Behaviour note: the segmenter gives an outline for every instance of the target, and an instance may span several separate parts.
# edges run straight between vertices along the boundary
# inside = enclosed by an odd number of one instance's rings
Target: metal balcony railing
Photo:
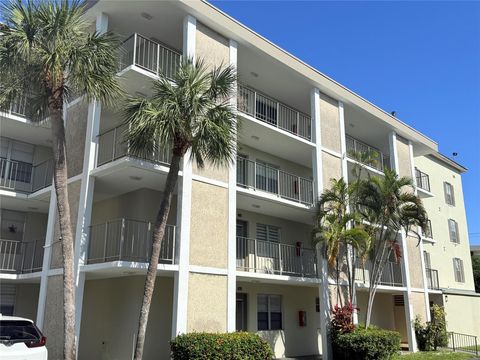
[[[284,244],[277,242],[260,240],[242,237],[237,237],[237,247],[236,251],[237,261],[237,270],[251,272],[256,272],[270,274],[307,277],[315,277],[317,274],[315,250],[307,248]]]
[[[27,97],[25,96],[21,96],[14,99],[9,108],[0,108],[0,112],[4,112],[8,114],[24,117],[26,116],[27,110]]]
[[[49,159],[37,165],[33,165],[25,162],[0,158],[0,188],[30,193],[52,185],[53,171],[53,159]]]
[[[374,160],[372,164],[368,164],[364,162],[364,164],[372,167],[382,172],[386,168],[390,168],[390,160],[389,155],[384,154],[379,150],[367,144],[348,135],[346,135],[346,144],[347,156],[352,159],[359,161],[353,154],[370,154]]]
[[[237,185],[248,188],[251,188],[275,194],[283,198],[309,205],[313,205],[313,181],[284,171],[267,165],[249,160],[243,157],[237,157]]]
[[[123,218],[90,226],[90,231],[88,255],[87,264],[115,261],[149,262],[152,242],[152,234],[153,226],[151,222]],[[175,226],[167,224],[165,236],[162,242],[159,261],[163,263],[173,264],[175,256]]]
[[[402,272],[400,264],[398,264],[392,261],[388,261],[385,266],[380,279],[379,284],[387,286],[403,286]],[[372,262],[368,259],[363,265],[360,260],[357,260],[356,267],[356,271],[355,276],[356,280],[367,284],[370,280],[370,275],[373,267]]]
[[[425,173],[424,173],[416,168],[415,167],[416,186],[420,188],[429,192],[430,192],[430,188],[429,175]]]
[[[98,143],[97,166],[100,166],[104,164],[115,160],[125,156],[129,156],[141,158],[152,162],[169,165],[170,164],[171,156],[171,152],[170,147],[167,146],[159,151],[156,151],[151,154],[140,157],[139,155],[133,154],[125,138],[125,133],[128,127],[128,124],[123,124],[104,132],[98,136]]]
[[[433,290],[437,290],[441,287],[439,287],[439,283],[438,270],[434,269],[426,268],[426,272],[427,284],[428,288]]]
[[[0,239],[0,272],[15,273],[29,273],[43,270],[42,269],[44,248],[44,239],[23,242],[15,240],[6,240]]]
[[[237,97],[237,106],[238,110],[266,123],[308,140],[311,140],[311,116],[305,114],[248,87],[244,85],[239,85]]]
[[[431,220],[427,220],[427,225],[425,230],[423,234],[423,236],[424,238],[433,239],[433,234]]]
[[[135,33],[126,39],[122,44],[120,50],[120,70],[127,68],[129,66],[134,65],[139,67],[158,76],[162,74],[172,79],[181,60],[181,54],[177,51],[170,48],[156,41],[147,38],[139,34]]]

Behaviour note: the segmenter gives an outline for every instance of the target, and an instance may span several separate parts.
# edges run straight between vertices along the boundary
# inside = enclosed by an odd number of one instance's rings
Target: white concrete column
[[[424,254],[423,240],[421,238],[419,244],[419,248],[421,263],[422,275],[422,279],[424,287],[425,316],[426,320],[430,322],[430,309],[429,298],[428,285],[426,271],[425,263]],[[409,153],[411,168],[411,175],[414,186],[414,191],[415,195],[418,195],[415,170],[415,165],[413,151],[413,145],[411,141],[409,141]],[[421,227],[417,227],[417,233],[420,234],[422,233]]]
[[[77,354],[79,347],[80,334],[85,278],[85,273],[81,272],[81,267],[85,264],[87,255],[89,230],[91,223],[91,216],[93,203],[95,178],[89,174],[94,169],[96,158],[98,142],[98,137],[100,125],[101,105],[98,101],[94,100],[88,105],[88,113],[86,134],[84,159],[77,220],[75,238],[75,256],[74,260],[75,280],[75,303],[76,309],[75,332],[77,343]]]
[[[407,237],[404,230],[401,231],[402,253],[402,279],[407,290],[404,293],[404,298],[405,316],[407,333],[409,345],[409,350],[413,352],[417,351],[416,339],[413,325],[414,315],[413,308],[410,302],[411,288],[409,269],[409,261],[407,243]],[[399,175],[399,165],[397,147],[397,138],[396,134],[393,130],[389,135],[389,144],[391,168]]]
[[[40,281],[39,297],[37,309],[36,324],[41,330],[43,329],[46,303],[48,280],[48,274],[51,260],[52,246],[55,241],[54,237],[56,218],[56,195],[54,189],[53,183],[52,183],[49,207],[48,213],[47,226],[42,267],[41,282]]]
[[[183,163],[182,176],[179,180],[178,184],[177,227],[177,235],[176,240],[178,272],[174,276],[174,293],[172,319],[172,338],[175,338],[178,334],[185,333],[187,328],[188,292],[189,270],[189,253],[191,210],[192,182],[192,164],[190,160],[190,152],[184,155]],[[187,15],[184,20],[183,27],[183,56],[195,58],[196,31],[196,20],[192,15]]]
[[[320,330],[322,342],[322,359],[327,360],[332,358],[331,346],[328,335],[328,327],[330,316],[330,303],[328,281],[328,266],[327,262],[323,257],[323,247],[319,244],[316,249],[317,253],[317,270],[320,281],[319,290],[320,316]],[[314,193],[316,200],[323,191],[324,186],[323,181],[322,153],[321,138],[320,91],[314,87],[311,92],[311,105],[312,127],[312,139],[316,146],[313,151],[312,158],[312,165],[314,177]]]
[[[228,192],[228,282],[227,311],[227,331],[232,332],[236,330],[236,185],[237,181],[236,164],[236,153],[235,155],[229,169]],[[237,51],[238,49],[236,41],[230,39],[229,46],[230,54],[229,52],[230,65],[237,68]],[[235,94],[231,100],[231,105],[235,112],[237,107],[237,96],[236,91],[237,87],[235,83]]]

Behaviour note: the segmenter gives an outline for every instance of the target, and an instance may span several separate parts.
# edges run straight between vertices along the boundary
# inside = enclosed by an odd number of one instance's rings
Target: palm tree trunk
[[[62,249],[63,265],[63,300],[64,322],[64,347],[63,351],[65,360],[75,360],[75,292],[74,269],[74,250],[69,201],[68,200],[66,144],[64,123],[63,118],[63,105],[62,100],[56,99],[52,99],[50,109],[50,114],[52,126],[52,134],[54,165],[54,184],[57,201],[57,208],[60,231]]]
[[[153,237],[151,254],[144,287],[144,292],[142,305],[139,318],[137,337],[136,342],[134,359],[138,360],[142,359],[150,307],[154,289],[162,241],[164,236],[174,190],[177,183],[180,163],[182,156],[174,154],[171,162],[169,171],[166,182],[163,198],[155,222],[152,238]]]

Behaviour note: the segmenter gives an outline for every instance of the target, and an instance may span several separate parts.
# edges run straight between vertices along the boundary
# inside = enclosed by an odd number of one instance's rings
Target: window
[[[450,241],[458,244],[459,243],[460,243],[458,228],[458,224],[455,220],[451,219],[448,220],[449,233],[450,237]]]
[[[463,260],[462,260],[459,258],[453,258],[453,262],[455,281],[457,282],[461,282],[461,283],[465,282],[464,273]]]
[[[446,182],[444,182],[444,186],[445,200],[447,204],[454,206],[455,204],[454,191],[453,187],[450,183]]]
[[[315,302],[315,306],[316,312],[318,312],[319,314],[320,310],[320,301],[319,297],[316,297]]]
[[[278,245],[276,243],[280,243],[280,228],[275,226],[257,223],[256,226],[257,252],[258,257],[259,256],[279,259],[278,249]]]
[[[257,330],[278,330],[282,329],[282,297],[279,295],[269,295],[259,294],[257,298]]]

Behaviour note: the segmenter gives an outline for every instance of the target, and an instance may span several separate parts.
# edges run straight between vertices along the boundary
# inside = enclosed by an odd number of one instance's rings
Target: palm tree
[[[29,0],[25,2],[11,0],[3,3],[2,12],[5,25],[0,30],[0,76],[1,80],[0,107],[7,108],[18,98],[28,94],[29,115],[32,120],[41,121],[48,115],[51,121],[54,165],[54,179],[63,258],[64,346],[64,359],[75,359],[75,336],[74,332],[75,318],[74,256],[73,241],[67,183],[67,149],[63,116],[64,104],[74,94],[85,96],[87,100],[97,99],[107,104],[121,93],[115,77],[117,70],[116,48],[118,43],[110,33],[92,33],[88,30],[90,25],[82,16],[85,11],[85,4],[77,0],[37,1]]]
[[[171,148],[172,156],[162,199],[156,218],[152,235],[152,249],[144,289],[143,301],[140,313],[134,359],[138,360],[142,358],[146,330],[162,240],[164,236],[174,190],[177,183],[181,159],[190,152],[190,157],[201,169],[206,161],[216,166],[224,166],[231,162],[236,152],[236,126],[235,113],[230,105],[230,99],[234,93],[236,81],[236,73],[234,67],[214,67],[210,72],[201,60],[183,59],[172,80],[162,76],[153,84],[153,95],[150,99],[140,98],[130,98],[125,108],[126,121],[129,125],[126,138],[132,151],[140,156],[164,149],[166,145]]]
[[[406,177],[399,177],[393,170],[385,169],[383,178],[374,176],[367,181],[362,182],[359,189],[358,208],[363,218],[368,224],[366,228],[372,240],[369,256],[372,263],[369,286],[366,321],[366,328],[370,325],[373,304],[377,289],[385,267],[388,261],[393,257],[398,264],[402,256],[401,245],[397,239],[399,232],[403,231],[407,234],[414,232],[420,240],[420,236],[413,230],[418,226],[425,230],[427,225],[427,215],[420,198],[414,194],[411,179]]]
[[[355,192],[357,188],[355,185],[348,185],[343,178],[338,180],[334,179],[331,180],[331,187],[325,190],[320,197],[317,208],[314,227],[312,234],[314,243],[324,243],[324,255],[329,265],[335,272],[337,287],[337,300],[343,307],[340,289],[340,274],[346,271],[348,286],[348,303],[352,304],[354,300],[355,262],[357,258],[363,258],[369,248],[370,240],[369,234],[365,231],[360,223],[359,214],[348,208],[350,202],[356,197]],[[342,270],[345,264],[347,269]]]

